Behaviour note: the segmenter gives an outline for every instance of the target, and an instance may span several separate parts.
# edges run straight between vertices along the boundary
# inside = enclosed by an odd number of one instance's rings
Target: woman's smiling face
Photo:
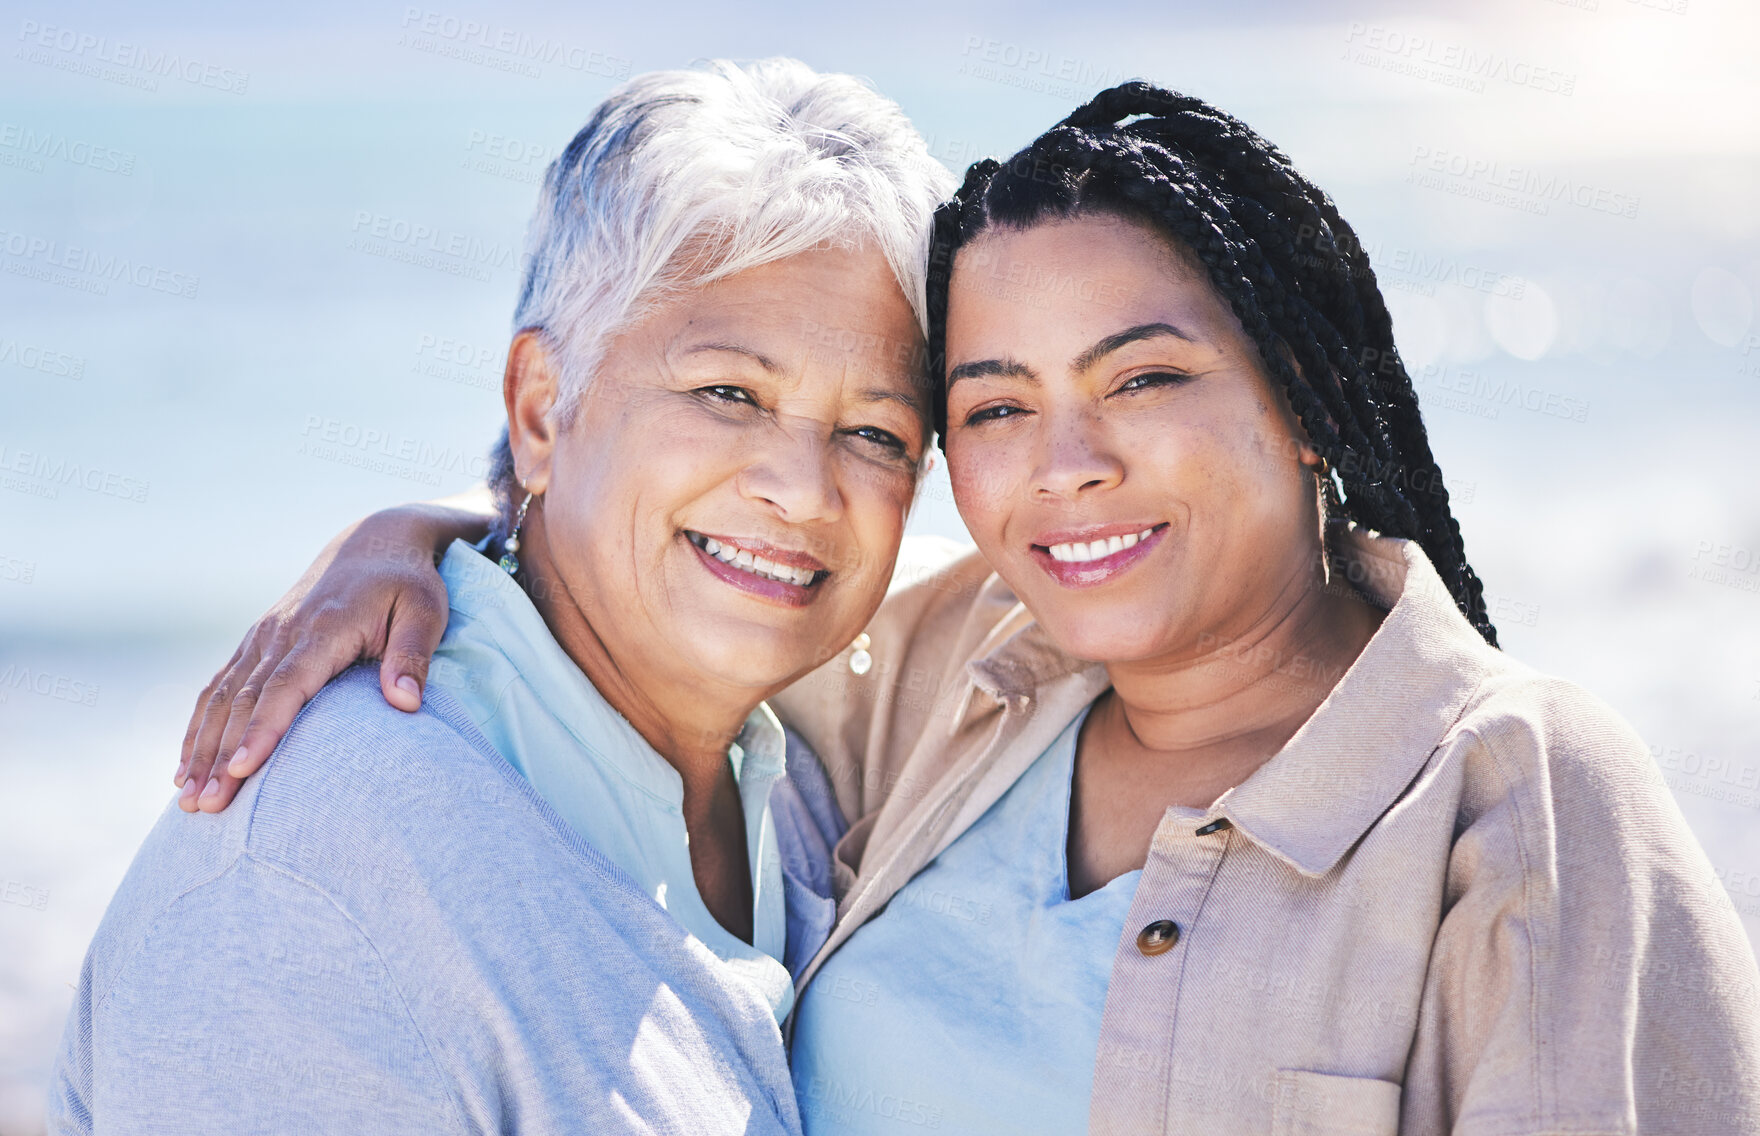
[[[927,439],[925,398],[916,379],[922,351],[919,324],[880,253],[819,250],[752,268],[667,302],[614,340],[575,411],[546,438],[544,426],[512,431],[521,474],[544,496],[535,526],[545,564],[619,664],[681,680],[773,689],[841,651],[871,617],[887,588]]]
[[[945,445],[956,503],[973,537],[989,560],[1060,646],[1080,658],[1112,662],[1184,658],[1223,646],[1313,579],[1321,546],[1313,451],[1244,331],[1195,258],[1145,223],[1107,213],[984,232],[959,252],[951,279],[947,317],[948,427]]]

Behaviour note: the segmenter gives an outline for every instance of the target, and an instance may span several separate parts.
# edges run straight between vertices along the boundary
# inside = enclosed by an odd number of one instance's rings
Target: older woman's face
[[[1107,215],[988,232],[960,252],[950,286],[948,325],[948,463],[956,503],[974,538],[993,565],[1060,645],[1079,657],[1114,662],[1189,656],[1243,634],[1278,603],[1280,589],[1311,578],[1320,546],[1315,480],[1306,467],[1317,462],[1281,392],[1274,389],[1251,342],[1198,263],[1147,225]]]
[[[783,685],[846,646],[871,617],[887,587],[926,443],[926,409],[912,375],[921,362],[921,338],[914,314],[880,253],[823,250],[803,254],[736,274],[666,304],[615,339],[571,420],[558,429],[548,455],[515,453],[533,489],[542,491],[542,525],[549,570],[568,591],[615,660],[687,679],[699,674],[759,689]]]

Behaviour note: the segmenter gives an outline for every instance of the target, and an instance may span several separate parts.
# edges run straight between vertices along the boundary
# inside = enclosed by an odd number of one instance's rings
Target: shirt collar
[[[1334,582],[1353,587],[1387,613],[1380,627],[1316,712],[1275,756],[1240,785],[1223,794],[1208,813],[1226,817],[1245,834],[1307,876],[1324,876],[1411,784],[1490,669],[1495,653],[1465,618],[1421,548],[1412,541],[1381,536],[1349,524],[1329,533]],[[1004,703],[1030,702],[1042,686],[1078,671],[1095,697],[1106,688],[1104,666],[1073,658],[1058,649],[1018,603],[987,639],[967,668],[973,689]]]
[[[466,542],[454,541],[441,561],[440,572],[448,590],[450,608],[472,621],[474,631],[506,658],[549,713],[586,749],[606,761],[635,786],[675,807],[682,807],[683,783],[679,774],[602,695],[556,640],[521,586],[492,560]],[[783,774],[786,743],[783,728],[767,704],[760,703],[749,715],[728,752],[736,779],[743,784],[749,779],[774,780]]]
[[[728,750],[736,780],[743,782],[749,777],[773,780],[785,773],[786,735],[782,725],[767,703],[760,703],[749,715],[739,734]]]

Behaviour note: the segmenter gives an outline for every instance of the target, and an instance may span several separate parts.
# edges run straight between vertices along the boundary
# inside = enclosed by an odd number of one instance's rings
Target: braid
[[[937,384],[944,384],[948,287],[957,250],[993,224],[1016,226],[1110,208],[1145,218],[1194,253],[1254,344],[1275,383],[1284,390],[1309,442],[1337,474],[1339,484],[1323,483],[1329,507],[1366,527],[1415,541],[1424,550],[1468,620],[1494,646],[1497,638],[1427,437],[1411,381],[1394,343],[1391,317],[1361,242],[1327,195],[1303,176],[1284,153],[1239,121],[1202,100],[1135,81],[1102,91],[1005,164],[988,158],[970,167],[959,193],[935,213],[927,285],[930,355]],[[936,430],[946,436],[945,386],[936,402]]]
[[[961,187],[954,197],[940,205],[933,214],[925,294],[927,307],[930,314],[927,348],[931,367],[938,385],[945,382],[945,343],[948,291],[954,255],[967,238],[968,229],[974,231],[974,217],[999,163],[992,159],[983,159],[969,166]],[[947,430],[945,396],[933,399],[934,426],[938,436],[945,438]]]

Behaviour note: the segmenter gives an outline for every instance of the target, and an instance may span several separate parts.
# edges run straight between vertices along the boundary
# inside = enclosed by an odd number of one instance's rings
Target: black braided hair
[[[1135,80],[1103,91],[1005,163],[986,158],[968,168],[961,190],[935,214],[928,272],[929,343],[937,433],[946,437],[946,320],[949,284],[956,252],[990,226],[1017,228],[1088,213],[1111,212],[1143,219],[1195,254],[1257,348],[1266,369],[1285,391],[1311,443],[1336,472],[1343,495],[1326,479],[1329,508],[1384,534],[1414,540],[1422,547],[1468,620],[1495,647],[1496,635],[1429,443],[1411,383],[1394,343],[1391,318],[1361,243],[1329,197],[1298,172],[1285,154],[1241,122],[1201,100]]]

